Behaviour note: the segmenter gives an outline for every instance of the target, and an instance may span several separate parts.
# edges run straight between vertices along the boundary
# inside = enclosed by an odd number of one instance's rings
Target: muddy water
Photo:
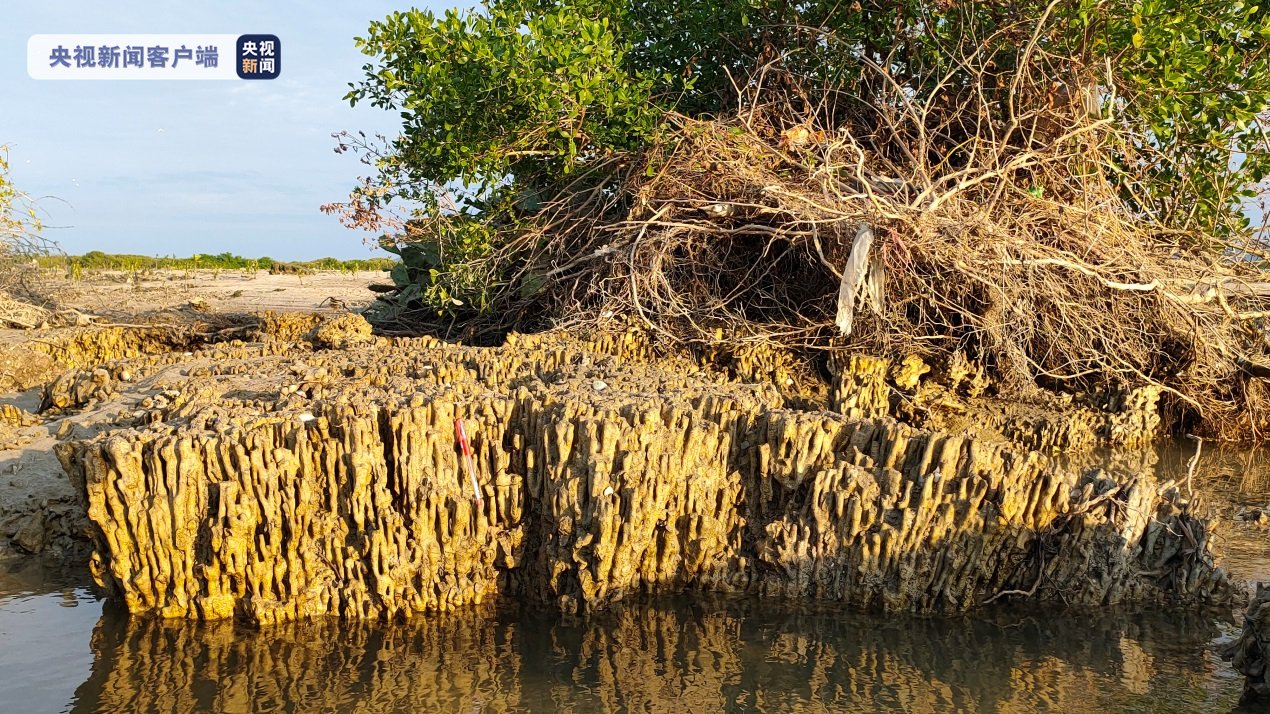
[[[515,608],[388,624],[297,623],[256,631],[225,623],[198,625],[133,618],[93,594],[84,573],[31,570],[0,572],[0,712],[134,712],[692,711],[1115,712],[1231,712],[1241,683],[1214,654],[1215,645],[1235,634],[1232,623],[1183,613],[1150,611],[1050,612],[1000,607],[952,618],[876,617],[834,607],[701,596],[628,603],[591,618],[569,621]],[[1194,485],[1218,517],[1229,518],[1243,507],[1270,503],[1270,455],[1208,452],[1195,470]],[[1225,530],[1226,566],[1240,579],[1270,580],[1270,531],[1232,525]],[[1155,465],[1163,477],[1185,477],[1188,452],[1164,450]]]

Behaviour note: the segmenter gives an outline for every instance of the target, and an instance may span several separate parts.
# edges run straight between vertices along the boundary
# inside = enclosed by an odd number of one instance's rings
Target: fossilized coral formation
[[[58,455],[83,494],[97,537],[96,575],[135,611],[207,619],[235,616],[262,624],[327,613],[360,619],[457,608],[516,592],[570,611],[595,609],[635,593],[703,589],[831,599],[887,609],[960,611],[993,598],[1023,595],[1088,604],[1133,600],[1227,601],[1230,587],[1203,543],[1205,524],[1191,517],[1175,491],[1141,474],[1068,471],[1006,444],[915,430],[889,420],[790,410],[772,387],[722,382],[690,360],[647,361],[648,343],[637,333],[614,333],[581,343],[554,335],[513,338],[505,348],[462,348],[427,339],[379,341],[357,350],[227,359],[196,368],[168,387],[180,395],[141,412],[136,427],[61,446]],[[475,453],[480,499],[461,467],[454,420],[461,420]],[[876,384],[879,365],[859,359],[840,383]],[[1200,547],[1181,549],[1179,530],[1162,527],[1167,518],[1180,519]],[[856,401],[867,412],[877,398]]]

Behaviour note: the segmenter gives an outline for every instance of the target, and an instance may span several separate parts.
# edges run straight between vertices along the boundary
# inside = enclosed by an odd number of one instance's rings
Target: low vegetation
[[[275,265],[286,267],[280,272],[296,272],[301,269],[312,271],[342,271],[347,272],[381,270],[389,270],[396,262],[389,258],[378,258],[343,260],[329,257],[308,261],[292,262],[278,261],[269,257],[247,258],[226,252],[214,255],[198,254],[182,258],[173,256],[159,257],[123,254],[109,254],[98,251],[93,251],[80,255],[44,255],[34,258],[39,267],[82,271],[101,270],[124,271],[161,270],[257,270],[270,271]]]

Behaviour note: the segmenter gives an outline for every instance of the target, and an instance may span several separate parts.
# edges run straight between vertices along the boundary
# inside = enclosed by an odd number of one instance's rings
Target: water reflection
[[[87,636],[99,619],[101,611],[100,603],[87,587],[89,578],[81,569],[67,569],[36,561],[0,564],[0,712],[19,711],[29,714],[62,711],[89,670],[93,659]]]
[[[471,613],[389,625],[343,624],[332,621],[295,623],[260,631],[243,630],[227,623],[202,625],[130,618],[107,610],[91,636],[96,659],[91,675],[76,691],[73,712],[140,711],[276,712],[553,711],[827,711],[984,712],[1085,711],[1099,706],[1114,711],[1231,711],[1240,683],[1208,653],[1218,628],[1205,618],[1157,614],[1046,617],[1006,611],[952,619],[882,619],[825,608],[812,609],[749,600],[679,599],[627,605],[587,619],[570,622],[526,612]]]

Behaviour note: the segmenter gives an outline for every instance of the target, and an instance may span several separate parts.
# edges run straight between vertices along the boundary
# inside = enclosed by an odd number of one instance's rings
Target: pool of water
[[[0,597],[0,710],[18,712],[225,712],[608,711],[779,711],[1012,712],[1053,711],[1230,712],[1235,706],[1241,683],[1214,654],[1214,645],[1234,633],[1232,625],[1176,612],[1041,613],[1000,608],[965,616],[933,618],[867,616],[837,608],[709,597],[682,597],[627,604],[591,617],[569,620],[518,609],[477,612],[388,624],[296,623],[258,631],[223,623],[201,625],[132,617],[95,597],[85,584],[66,580]]]
[[[198,624],[133,617],[95,595],[83,570],[57,571],[30,565],[17,570],[0,566],[0,712],[390,712],[619,711],[658,712],[771,711],[946,712],[1234,712],[1242,682],[1214,652],[1238,632],[1232,622],[1182,612],[1131,610],[1069,612],[1001,606],[957,617],[873,616],[839,607],[697,595],[632,602],[586,618],[566,619],[512,606],[387,624],[312,621],[256,630],[225,623]],[[1196,483],[1220,518],[1248,505],[1270,502],[1270,464],[1208,453]],[[1270,580],[1270,531],[1233,527],[1223,533],[1227,567],[1241,580]],[[1165,453],[1157,463],[1162,477],[1178,477],[1187,454]]]

